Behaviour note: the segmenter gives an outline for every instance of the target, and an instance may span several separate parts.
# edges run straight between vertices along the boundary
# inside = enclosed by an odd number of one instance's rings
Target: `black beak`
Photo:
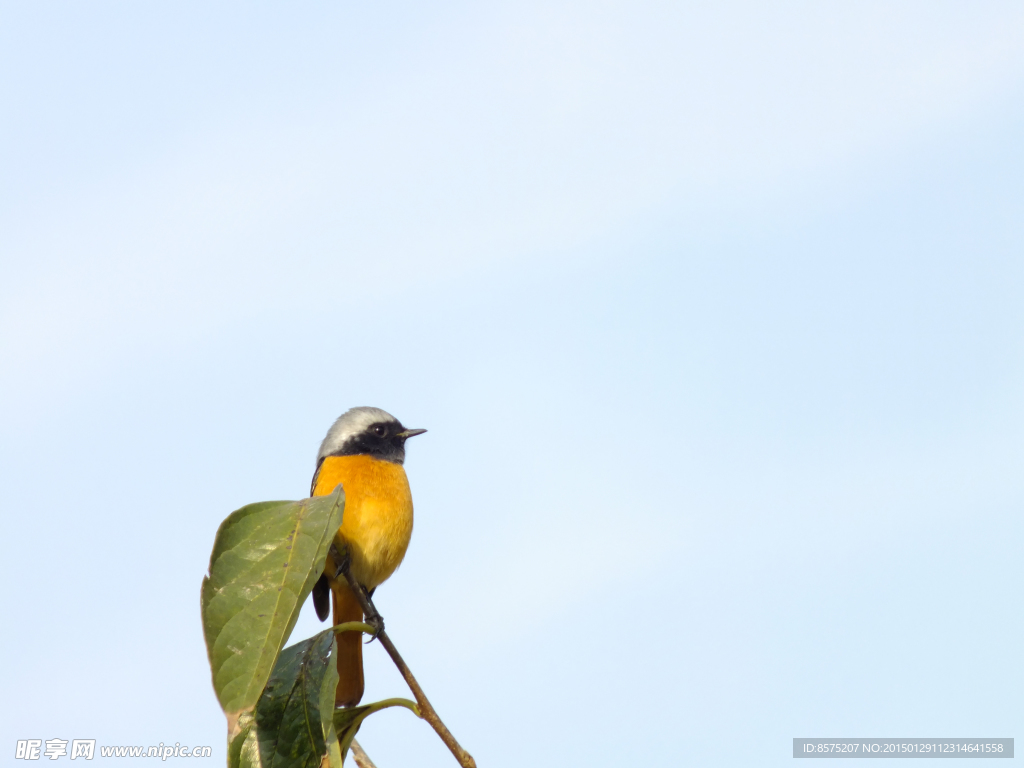
[[[396,437],[407,439],[411,437],[425,433],[428,430],[424,429],[407,429],[403,431],[396,434]]]

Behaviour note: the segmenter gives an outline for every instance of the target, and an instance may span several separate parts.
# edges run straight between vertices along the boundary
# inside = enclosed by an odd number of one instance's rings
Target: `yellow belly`
[[[411,536],[413,524],[413,503],[407,477],[401,465],[363,455],[326,457],[321,465],[313,496],[330,494],[339,483],[343,485],[346,497],[343,521],[336,537],[336,543],[347,548],[350,556],[352,573],[362,586],[372,590],[392,575],[404,558]]]

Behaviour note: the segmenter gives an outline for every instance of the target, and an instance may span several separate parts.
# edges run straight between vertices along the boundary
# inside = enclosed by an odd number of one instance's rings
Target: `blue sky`
[[[101,744],[211,744],[223,760],[224,724],[209,683],[197,597],[216,526],[231,510],[252,501],[305,495],[317,447],[332,419],[351,405],[377,405],[429,433],[411,444],[407,466],[416,502],[416,530],[406,563],[377,594],[390,631],[448,724],[482,765],[783,765],[795,736],[1017,736],[1022,710],[1024,421],[1024,11],[1014,3],[705,4],[531,3],[351,4],[0,4],[0,465],[7,536],[4,653],[10,661],[2,738],[97,738]],[[360,739],[380,766],[452,764],[427,726],[392,709],[367,722]],[[367,699],[404,694],[402,683],[377,646],[367,648]],[[320,626],[307,608],[293,637],[310,635]]]

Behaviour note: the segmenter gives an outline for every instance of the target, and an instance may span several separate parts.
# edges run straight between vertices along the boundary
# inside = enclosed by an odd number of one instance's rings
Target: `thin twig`
[[[433,728],[458,761],[463,768],[476,768],[476,763],[472,756],[462,748],[437,714],[417,681],[383,628],[375,636],[387,652],[405,680],[415,697],[422,716]],[[341,572],[362,606],[365,615],[379,617],[378,613],[362,587],[356,580],[348,567],[340,567]],[[335,557],[335,562],[342,563],[346,562],[332,545],[332,553]]]
[[[350,750],[358,768],[377,768],[357,740],[353,739],[350,746]]]

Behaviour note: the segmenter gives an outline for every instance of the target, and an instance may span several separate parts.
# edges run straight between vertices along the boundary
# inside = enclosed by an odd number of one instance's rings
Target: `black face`
[[[402,464],[405,457],[405,443],[408,436],[404,434],[405,428],[397,421],[373,423],[362,432],[349,438],[341,449],[332,455],[370,455],[376,458]]]

